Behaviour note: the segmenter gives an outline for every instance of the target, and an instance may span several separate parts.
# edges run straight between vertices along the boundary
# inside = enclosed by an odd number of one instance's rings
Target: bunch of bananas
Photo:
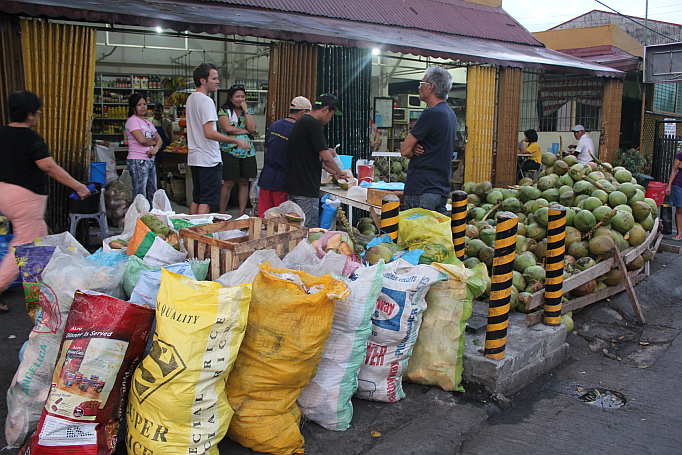
[[[179,77],[165,78],[162,81],[162,85],[163,89],[168,90],[175,90],[179,88],[185,88],[187,84],[184,77],[180,76]]]
[[[182,106],[186,104],[187,99],[190,95],[185,93],[179,92],[174,92],[167,98],[176,106]]]

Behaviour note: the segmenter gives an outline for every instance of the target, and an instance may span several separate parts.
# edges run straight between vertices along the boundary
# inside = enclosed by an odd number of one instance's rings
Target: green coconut
[[[517,255],[522,253],[527,250],[526,236],[522,235],[517,235],[516,245],[516,249],[515,251]]]
[[[521,189],[519,193],[519,200],[523,203],[534,200],[540,197],[541,191],[534,187],[530,186],[526,186]]]
[[[604,235],[609,237],[615,242],[616,238],[613,230],[605,226],[601,226],[595,230],[593,234],[593,237],[602,236]]]
[[[589,254],[589,245],[584,241],[576,241],[572,243],[568,247],[567,253],[577,259],[585,257]]]
[[[559,160],[554,163],[553,167],[553,171],[560,176],[564,175],[568,172],[569,168],[568,163],[567,165],[565,161]]]
[[[545,269],[541,266],[537,265],[533,265],[526,268],[523,272],[523,276],[526,281],[527,285],[531,285],[537,281],[544,282],[545,280]]]
[[[486,212],[490,210],[494,205],[486,202],[481,205],[481,208],[485,210]]]
[[[574,207],[578,207],[578,203],[579,204],[590,196],[586,195],[588,194],[579,194],[581,195],[576,195],[576,197],[574,203]]]
[[[479,220],[472,223],[477,228],[479,232],[486,228],[488,228],[492,227],[491,220]]]
[[[510,310],[516,309],[518,307],[519,303],[519,293],[518,289],[514,286],[513,285],[511,289],[510,304]]]
[[[594,211],[596,208],[604,206],[601,200],[595,197],[591,196],[584,200],[583,207],[584,210]]]
[[[594,189],[594,185],[586,181],[582,180],[578,181],[577,181],[573,187],[574,192],[578,195],[585,194],[589,195]]]
[[[479,236],[479,232],[477,228],[473,225],[469,224],[467,224],[465,230],[465,236],[470,238],[471,239],[477,239]]]
[[[612,219],[611,226],[615,229],[622,234],[628,233],[634,226],[635,222],[634,218],[632,214],[622,210],[617,210],[616,215]]]
[[[474,193],[482,200],[486,199],[488,194],[490,194],[493,190],[492,184],[486,180],[475,185],[474,189]]]
[[[520,235],[525,236],[527,228],[526,225],[521,222],[520,216],[519,217],[519,222],[517,226],[517,234]],[[526,217],[525,216],[524,214],[518,214],[522,216]]]
[[[566,328],[567,334],[569,334],[573,331],[574,327],[574,323],[573,321],[571,312],[567,312],[569,313],[562,314],[560,320],[561,324],[563,324]]]
[[[559,197],[559,203],[566,207],[570,207],[574,205],[576,196],[572,189],[567,191],[566,191],[562,194]]]
[[[500,205],[500,211],[507,211],[515,213],[522,211],[522,204],[516,197],[510,197],[503,200]]]
[[[481,203],[481,201],[479,197],[475,194],[468,194],[467,203],[475,206],[479,206]]]
[[[496,190],[494,190],[487,195],[486,200],[489,203],[495,205],[500,203],[504,198],[501,192]]]
[[[566,225],[569,226],[573,226],[574,224],[574,220],[576,213],[576,212],[573,208],[567,207],[566,208]]]
[[[643,202],[646,202],[651,208],[652,215],[658,212],[658,205],[657,205],[655,200],[651,198],[645,198]]]
[[[547,176],[543,176],[545,177],[542,177],[538,180],[537,187],[540,191],[544,191],[550,188],[553,188],[555,183],[553,179]]]
[[[547,240],[546,238],[539,242],[538,242],[535,248],[534,253],[537,259],[541,260],[547,257],[547,247],[548,245]]]
[[[628,242],[621,233],[615,230],[611,231],[614,237],[615,242],[621,252],[629,248],[629,244]]]
[[[469,181],[467,182],[465,182],[462,189],[467,193],[469,194],[474,193],[477,182]]]
[[[537,263],[536,257],[529,251],[526,251],[518,255],[517,255],[514,261],[514,270],[521,273],[529,267],[531,266],[535,266]]]
[[[588,174],[589,179],[590,178],[596,181],[600,180],[604,178],[604,174],[602,172],[598,171],[593,171]]]
[[[495,239],[496,235],[496,229],[492,228],[488,228],[480,231],[479,235],[479,239],[483,241],[487,246],[494,246]]]
[[[465,254],[469,257],[478,257],[482,248],[486,247],[486,244],[482,240],[478,239],[471,239],[465,247]]]
[[[600,283],[597,283],[597,287],[595,288],[595,292],[601,291],[602,290],[608,287],[608,285],[602,282],[598,282]]]
[[[527,245],[526,250],[532,253],[534,250],[538,242],[532,239],[528,238],[526,239],[526,243]]]
[[[638,246],[642,244],[646,239],[647,233],[641,225],[634,225],[628,232],[629,236],[627,240],[630,246]]]
[[[632,214],[632,209],[629,205],[625,204],[622,204],[624,205],[620,205],[613,208],[618,211],[618,210],[627,212],[631,214]]]
[[[635,195],[636,191],[636,186],[629,182],[625,182],[625,183],[620,184],[618,191],[619,191],[625,194],[628,199]]]
[[[595,218],[598,223],[605,219],[612,211],[611,207],[605,206],[600,206],[593,210],[592,213],[595,217]],[[610,220],[604,224],[609,225],[610,225]]]
[[[631,182],[632,178],[632,176],[630,172],[625,169],[619,169],[614,173],[614,177],[618,183],[623,184],[621,183]]]
[[[581,239],[581,232],[572,226],[568,226],[566,227],[565,236],[565,243],[566,247],[567,247],[574,242],[582,240]]]
[[[520,180],[519,181],[518,185],[521,186],[526,186],[534,184],[532,179],[528,177],[525,177]]]
[[[494,254],[494,249],[488,246],[484,246],[481,250],[479,254],[479,260],[487,266],[489,271],[492,270]]]
[[[480,260],[476,257],[470,257],[463,261],[463,263],[467,268],[472,269],[480,263]]]
[[[515,310],[521,313],[526,314],[538,311],[541,307],[537,307],[531,310],[527,309],[527,302],[533,292],[528,292],[524,291],[524,292],[519,293],[519,304]]]
[[[518,190],[509,188],[507,189],[502,189],[501,191],[505,200],[509,198],[518,198],[519,192]]]
[[[638,270],[642,267],[643,267],[645,261],[642,255],[640,255],[632,261],[626,266],[629,271],[634,271]]]
[[[605,190],[597,189],[592,191],[591,196],[591,197],[595,197],[599,199],[602,203],[603,204],[607,204],[608,202],[608,195]]]
[[[535,213],[540,207],[545,206],[549,207],[549,203],[546,199],[542,198],[538,198],[533,202],[532,207],[532,213]]]
[[[573,267],[576,262],[576,260],[573,256],[566,254],[564,257],[564,270],[568,272],[570,268]]]
[[[548,221],[549,207],[541,207],[533,213],[533,220],[540,226],[544,228],[548,227]]]
[[[524,290],[526,286],[526,285],[525,281],[521,272],[514,270],[513,272],[512,281],[513,287],[514,287],[520,292]]]
[[[544,166],[548,168],[554,165],[557,160],[557,156],[555,154],[551,153],[542,153],[541,157],[541,161]]]
[[[622,276],[620,271],[618,268],[614,268],[605,274],[603,281],[606,285],[611,286],[616,286],[622,283]]]
[[[576,260],[576,267],[580,272],[584,271],[597,264],[596,263],[595,260],[589,257],[582,257],[582,258]]]
[[[559,191],[555,188],[551,188],[546,190],[541,193],[542,198],[546,199],[549,202],[558,202],[559,200]]]
[[[614,191],[609,194],[608,199],[609,197],[608,201],[610,206],[615,208],[617,206],[627,204],[628,197],[623,193],[619,191]]]
[[[526,236],[527,237],[539,242],[541,240],[546,237],[546,229],[535,222],[527,225]]]
[[[643,201],[636,201],[631,205],[632,213],[636,221],[641,221],[645,219],[650,216],[651,212],[651,208],[650,208],[649,204]]]
[[[635,202],[644,201],[645,197],[645,193],[640,190],[636,190],[636,191],[635,195],[628,199],[628,205],[632,206]]]
[[[473,209],[469,210],[469,215],[470,219],[475,220],[482,220],[486,213],[486,212],[487,211],[480,207],[474,207]]]
[[[565,174],[560,176],[558,183],[560,185],[564,185],[572,187],[575,183],[568,173]]]
[[[595,217],[590,211],[586,210],[580,210],[576,215],[574,219],[574,226],[582,232],[587,232],[595,226],[597,222]]]
[[[594,236],[589,242],[588,248],[591,255],[595,256],[610,257],[615,243],[614,239],[610,236],[606,235],[600,235],[598,236]]]
[[[640,222],[641,226],[648,232],[652,230],[654,226],[654,220],[650,214],[649,216]]]
[[[581,180],[585,173],[585,170],[582,164],[575,164],[569,168],[568,174],[573,180],[577,182]]]
[[[572,192],[573,190],[572,186],[564,185],[563,185],[559,187],[558,192],[560,196],[567,192]]]

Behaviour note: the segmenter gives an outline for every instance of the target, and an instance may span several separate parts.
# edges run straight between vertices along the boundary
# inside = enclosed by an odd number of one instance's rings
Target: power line
[[[594,0],[599,4],[609,9],[619,15],[633,22],[650,31],[668,39],[674,42],[680,42],[677,39],[670,37],[655,30],[645,25],[644,25],[628,16],[625,15],[607,5],[599,0]]]

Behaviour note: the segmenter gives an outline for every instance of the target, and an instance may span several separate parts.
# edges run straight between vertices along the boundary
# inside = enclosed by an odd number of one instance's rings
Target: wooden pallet
[[[207,279],[215,280],[223,274],[238,268],[241,261],[245,260],[257,250],[268,249],[274,249],[279,257],[283,257],[287,253],[293,250],[298,243],[307,238],[308,229],[282,221],[268,220],[253,217],[248,219],[222,222],[180,229],[179,235],[182,240],[190,258],[202,259],[211,258]],[[225,240],[219,240],[205,235],[229,230],[244,230],[244,236]]]

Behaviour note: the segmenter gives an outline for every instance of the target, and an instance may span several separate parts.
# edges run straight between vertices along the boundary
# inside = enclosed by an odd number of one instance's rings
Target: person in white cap
[[[284,180],[287,167],[287,150],[290,136],[295,122],[312,109],[311,103],[306,97],[298,96],[291,101],[288,116],[273,123],[267,130],[265,137],[265,148],[264,165],[258,180],[258,185],[260,189],[258,200],[258,216],[262,218],[266,210],[278,206],[288,200],[287,194],[284,190]]]
[[[586,164],[593,160],[589,153],[593,153],[596,157],[597,152],[594,145],[593,140],[586,135],[585,128],[581,125],[575,125],[572,131],[576,139],[578,139],[578,143],[576,150],[578,153],[578,164]]]

